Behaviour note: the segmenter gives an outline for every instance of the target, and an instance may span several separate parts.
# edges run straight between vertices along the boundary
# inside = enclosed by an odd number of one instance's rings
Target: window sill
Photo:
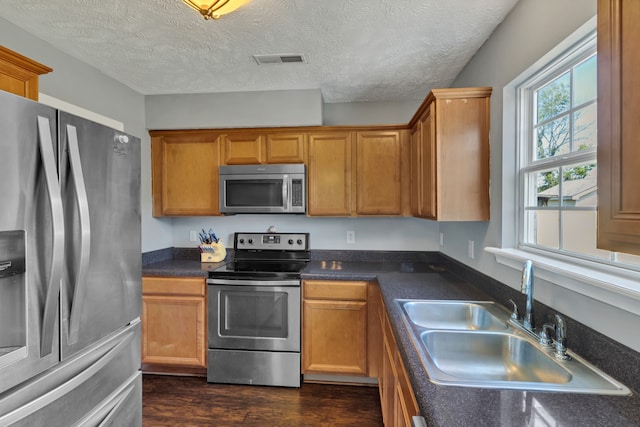
[[[640,315],[640,284],[637,278],[638,273],[628,273],[624,270],[613,268],[597,268],[597,266],[588,266],[541,254],[512,248],[506,249],[491,247],[485,247],[485,251],[494,254],[496,262],[520,271],[524,262],[529,259],[533,261],[535,268],[535,276],[541,279],[562,287],[637,315]]]

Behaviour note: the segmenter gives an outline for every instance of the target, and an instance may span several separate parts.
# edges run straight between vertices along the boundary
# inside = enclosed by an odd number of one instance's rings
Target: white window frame
[[[519,132],[517,136],[518,168],[517,186],[518,198],[516,226],[518,230],[518,246],[522,248],[553,252],[562,255],[590,260],[590,257],[574,253],[569,254],[563,249],[558,250],[529,243],[526,234],[532,233],[531,226],[526,227],[524,223],[527,210],[525,207],[526,199],[531,196],[525,187],[526,174],[543,171],[569,165],[595,162],[597,154],[595,147],[584,151],[568,153],[551,158],[536,160],[531,149],[532,130],[534,126],[532,109],[534,92],[549,82],[566,73],[570,69],[596,54],[596,33],[593,31],[549,64],[545,66],[541,72],[535,72],[533,76],[518,85],[516,96],[517,119]],[[552,208],[535,210],[559,211],[559,226],[562,230],[563,211],[576,210],[596,211],[596,207],[582,208],[557,206]],[[574,110],[572,105],[571,109],[562,114],[569,116],[569,121]],[[563,247],[562,238],[564,233],[560,232],[558,237],[561,249]],[[563,184],[562,174],[559,178],[559,185],[561,189]]]
[[[575,256],[521,244],[523,235],[520,226],[524,213],[524,201],[521,181],[523,177],[519,169],[523,154],[515,142],[522,136],[516,124],[521,114],[527,114],[518,105],[517,89],[524,84],[532,81],[534,75],[540,75],[540,71],[552,64],[567,66],[567,62],[561,62],[577,48],[595,37],[597,21],[594,17],[565,40],[507,85],[503,92],[503,145],[502,247],[498,248],[487,247],[486,251],[493,254],[497,262],[520,271],[525,260],[529,259],[534,262],[536,277],[558,286],[620,308],[636,315],[640,315],[640,273],[633,269],[622,268],[617,265],[592,261],[586,257]],[[548,73],[559,72],[552,67]],[[586,51],[582,59],[591,55]]]

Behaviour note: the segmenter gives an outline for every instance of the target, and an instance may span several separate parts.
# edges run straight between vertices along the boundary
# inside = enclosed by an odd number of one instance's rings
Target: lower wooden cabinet
[[[389,320],[383,303],[380,298],[378,312],[382,335],[377,343],[383,348],[378,375],[379,387],[383,420],[385,427],[411,426],[411,418],[419,413],[419,408],[414,394],[393,334]]]
[[[207,327],[206,320],[207,316],[206,287],[205,278],[196,277],[142,277],[142,371],[200,375],[206,375]]]
[[[307,374],[345,375],[377,378],[385,427],[411,426],[411,418],[419,413],[419,408],[390,324],[378,285],[374,282],[358,281],[342,281],[306,280],[303,283],[302,322],[302,373]]]
[[[368,281],[353,281],[349,282],[312,280],[303,282],[302,325],[302,373],[349,375],[366,376],[368,372],[367,355],[367,293]]]

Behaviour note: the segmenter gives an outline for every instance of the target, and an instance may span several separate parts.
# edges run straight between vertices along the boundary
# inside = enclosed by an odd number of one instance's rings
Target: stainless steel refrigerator
[[[132,136],[32,101],[0,91],[0,426],[141,426],[140,320],[141,302],[140,169],[140,140]]]

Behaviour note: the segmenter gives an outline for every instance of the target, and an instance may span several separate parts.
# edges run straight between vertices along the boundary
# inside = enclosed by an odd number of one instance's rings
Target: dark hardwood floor
[[[331,385],[321,384],[303,384],[300,389],[293,388],[213,384],[207,383],[205,378],[155,375],[143,375],[143,427],[181,426],[258,426],[262,427],[275,426],[383,426],[378,391],[377,387]]]

